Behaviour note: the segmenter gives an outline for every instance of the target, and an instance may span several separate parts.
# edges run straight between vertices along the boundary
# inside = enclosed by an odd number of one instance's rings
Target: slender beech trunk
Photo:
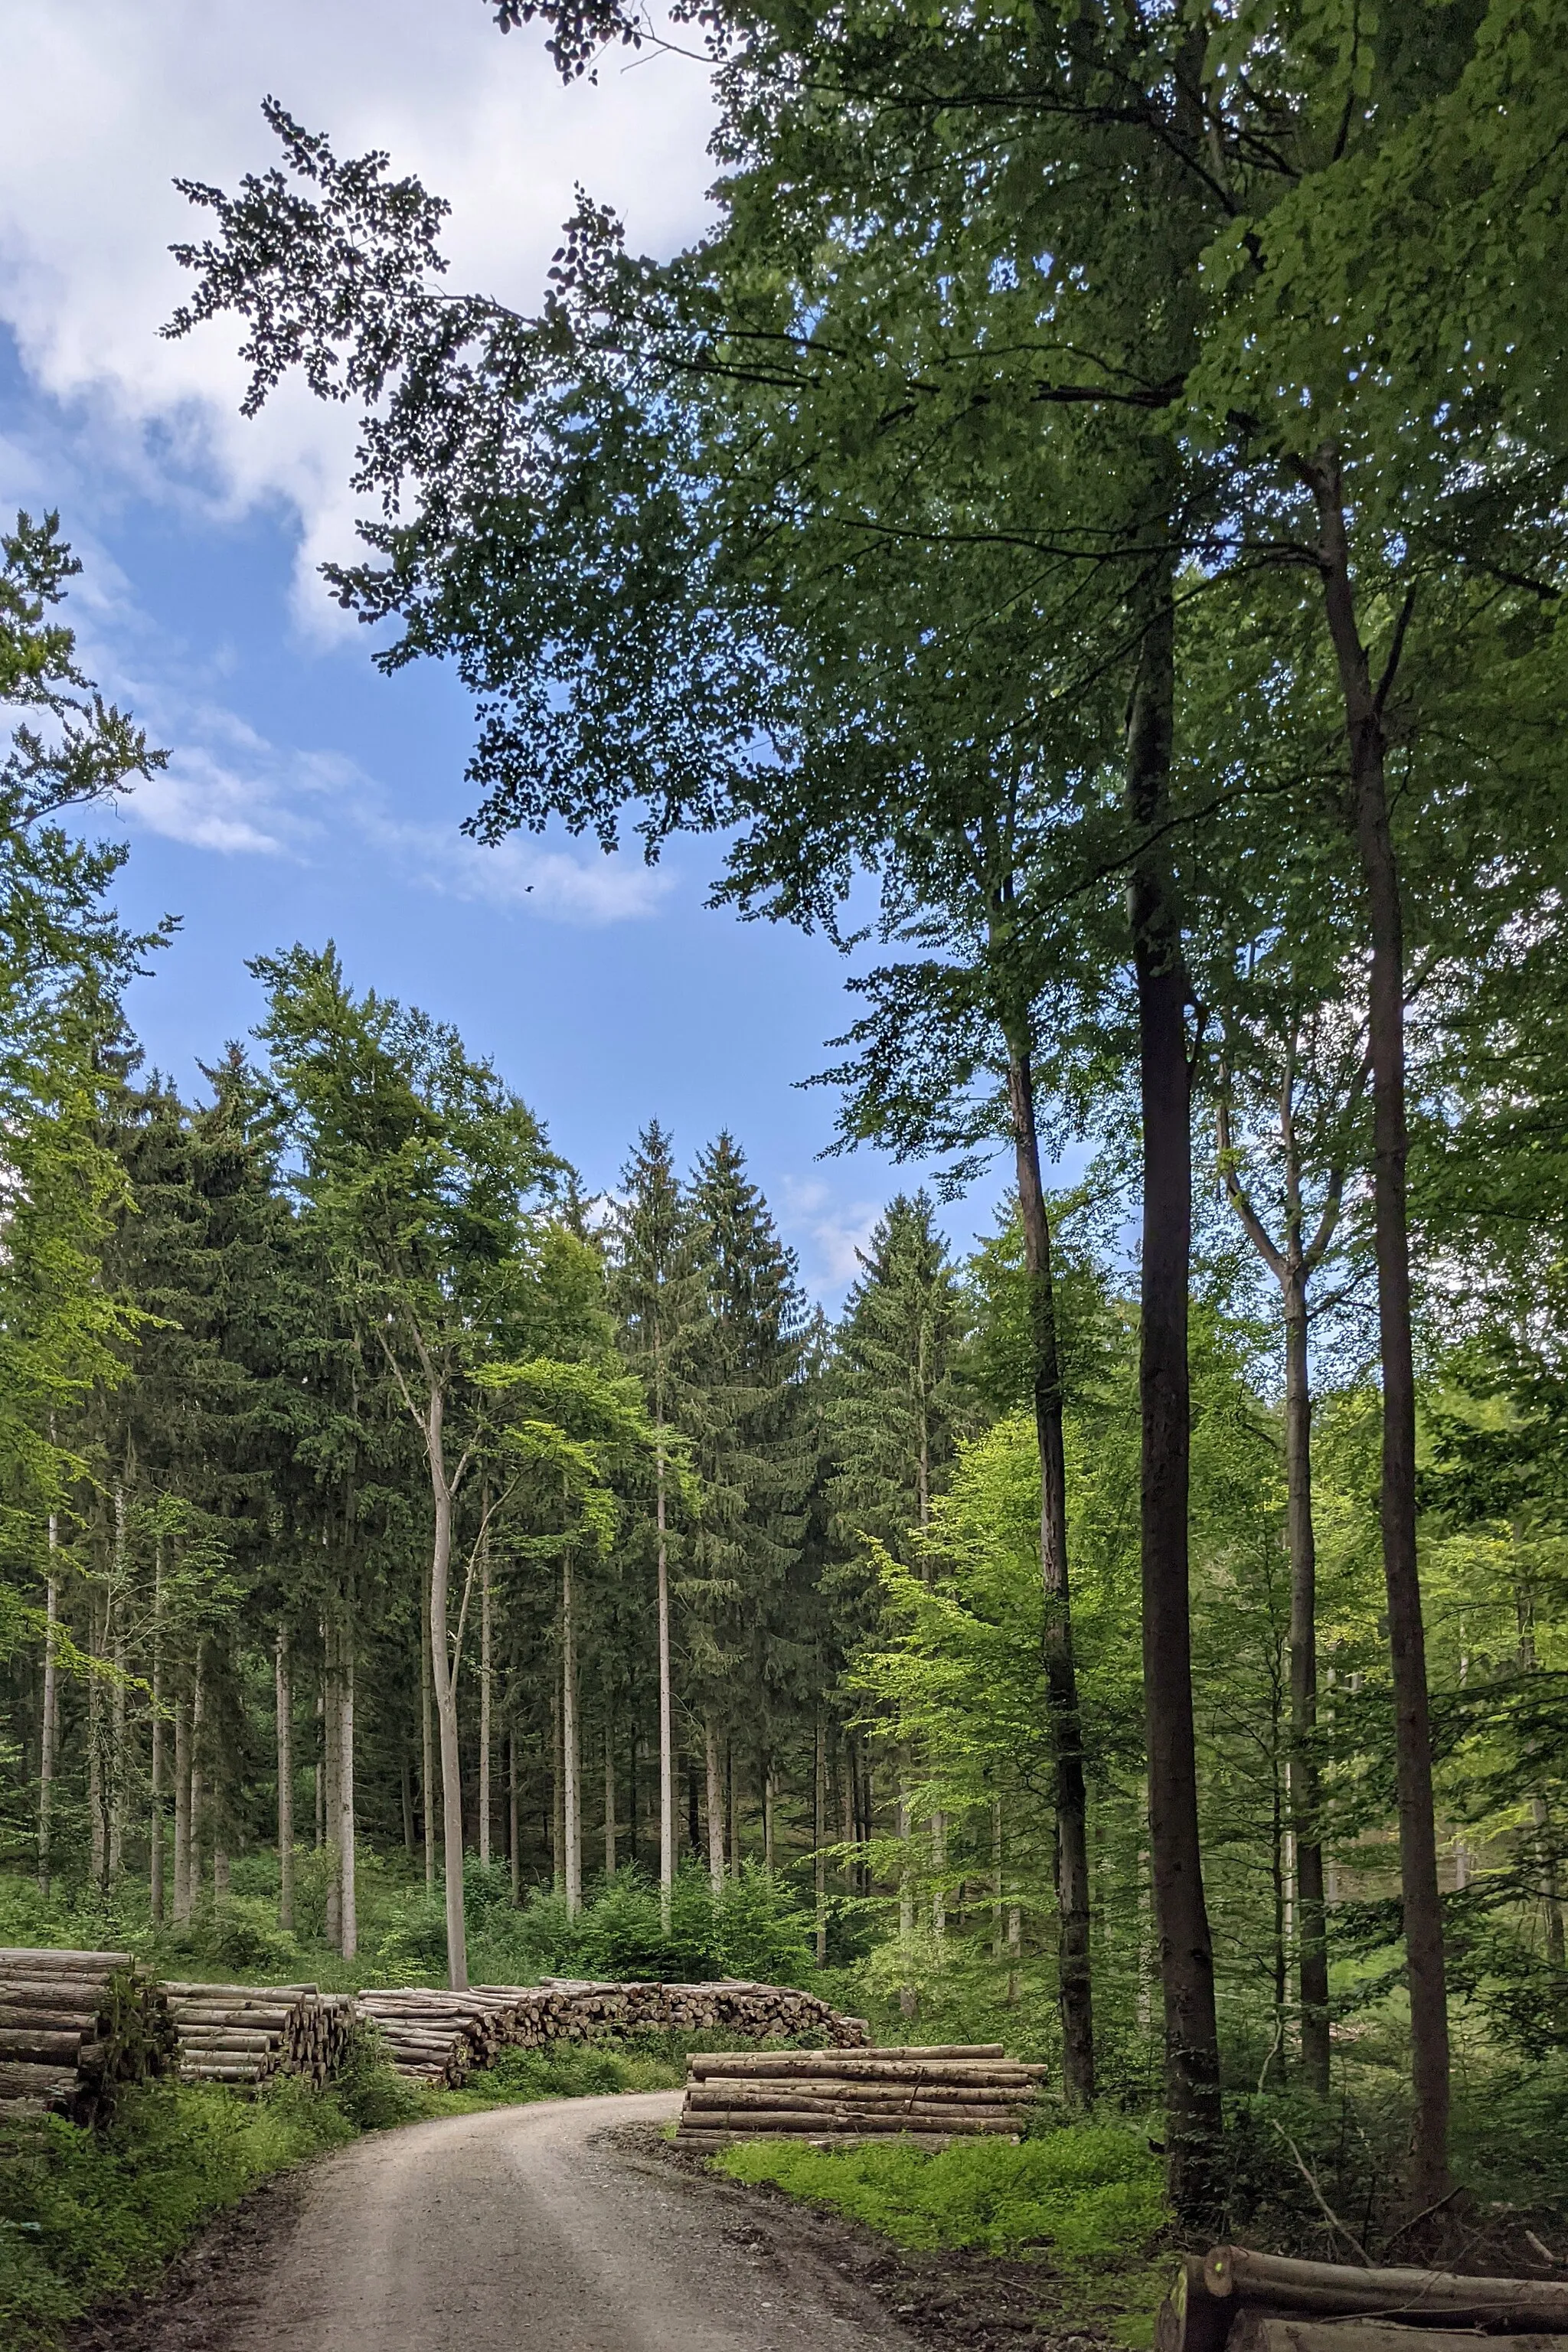
[[[1369,1050],[1373,1094],[1373,1197],[1383,1399],[1381,1518],[1395,1715],[1397,1792],[1406,1969],[1411,2015],[1415,2108],[1412,2196],[1420,2209],[1447,2193],[1450,2061],[1445,1962],[1437,1866],[1425,1640],[1416,1539],[1415,1415],[1407,1219],[1403,906],[1386,793],[1382,692],[1374,692],[1356,614],[1338,451],[1326,446],[1303,470],[1317,506],[1327,625],[1336,656],[1344,703],[1355,837],[1365,890],[1370,938]]]
[[[88,1802],[89,1821],[89,1866],[92,1882],[100,1892],[105,1891],[107,1866],[107,1829],[105,1811],[104,1741],[104,1703],[100,1678],[95,1672],[89,1682],[88,1746]],[[103,1656],[103,1639],[100,1635],[97,1598],[89,1591],[89,1654],[96,1660]],[[107,1633],[109,1601],[105,1597],[104,1636]]]
[[[289,1637],[286,1626],[279,1624],[275,1646],[275,1695],[278,1790],[278,1832],[279,1882],[279,1920],[280,1928],[291,1931],[295,1923],[294,1902],[294,1808],[291,1675]]]
[[[163,1925],[165,1905],[163,1812],[164,1696],[163,1606],[163,1547],[161,1536],[155,1539],[152,1649],[152,1690],[149,1802],[149,1893],[151,1923],[156,1927]]]
[[[483,1538],[480,1566],[480,1696],[478,1809],[478,1845],[480,1863],[488,1867],[491,1858],[491,1759],[493,1694],[493,1643],[492,1605],[488,1535]]]
[[[1294,1847],[1300,1960],[1301,2066],[1308,2086],[1324,2097],[1329,2093],[1331,2052],[1326,1911],[1314,1740],[1317,1705],[1316,1563],[1311,1482],[1311,1399],[1309,1372],[1307,1299],[1297,1251],[1289,1265],[1285,1299],[1285,1437],[1290,1590],[1290,1738],[1287,1779]]]
[[[728,1866],[731,1877],[738,1877],[741,1870],[742,1852],[741,1844],[742,1780],[740,1763],[731,1739],[726,1746],[725,1777],[728,1813]]]
[[[1168,806],[1174,688],[1173,598],[1167,571],[1148,617],[1128,719],[1126,783],[1129,815],[1147,842],[1131,870],[1129,909],[1139,1009],[1143,1175],[1141,1339],[1142,1641],[1153,1890],[1164,2007],[1167,2184],[1173,2207],[1189,2222],[1208,2217],[1215,2194],[1215,2161],[1222,2124],[1212,1940],[1202,1880],[1191,1664],[1188,1527],[1190,1454],[1188,1298],[1191,1239],[1191,1076],[1185,1018],[1189,992],[1171,884],[1154,834]]]
[[[763,1780],[763,1847],[764,1868],[771,1874],[775,1865],[774,1783],[771,1759],[764,1766]]]
[[[315,1851],[320,1853],[324,1849],[326,1838],[325,1773],[326,1735],[323,1688],[318,1680],[314,1706],[313,1727],[313,1828]]]
[[[521,1903],[521,1870],[518,1747],[516,1730],[512,1727],[508,1734],[508,1822],[511,1901],[514,1906]]]
[[[1003,1803],[1000,1796],[994,1796],[992,1802],[991,1838],[992,1843],[993,1916],[992,1958],[1000,1963],[1005,1952],[1005,1903]]]
[[[341,1861],[341,1948],[343,1957],[350,1959],[357,1954],[357,1915],[354,1700],[355,1693],[355,1657],[352,1621],[344,1628],[340,1660],[339,1814],[338,1841]]]
[[[899,1885],[900,1942],[907,1953],[912,1946],[916,1915],[914,1879],[911,1855],[912,1817],[910,1802],[911,1759],[907,1745],[899,1751],[897,1826],[901,1849]],[[914,1985],[906,1982],[900,1989],[900,2013],[907,2019],[916,2014],[917,1994]]]
[[[824,1847],[826,1834],[826,1767],[825,1729],[819,1715],[815,1727],[814,1757],[813,1829],[815,1914],[816,1919],[815,1949],[816,1964],[820,1969],[826,1965],[827,1945],[826,1867]]]
[[[439,1735],[445,1906],[449,1989],[468,1990],[463,1872],[463,1835],[459,1747],[455,1663],[451,1657],[448,1630],[448,1603],[453,1528],[453,1496],[447,1475],[444,1438],[445,1395],[438,1381],[432,1379],[427,1390],[424,1430],[434,1504],[434,1531],[428,1595],[428,1625],[430,1670]]]
[[[425,1879],[427,1891],[434,1889],[436,1874],[435,1822],[435,1751],[432,1685],[430,1664],[430,1581],[427,1570],[423,1580],[421,1633],[421,1822]]]
[[[657,1570],[657,1617],[659,1741],[659,1871],[661,1915],[666,1929],[669,1924],[675,1866],[675,1765],[673,1742],[670,1627],[667,1514],[667,1473],[660,1421],[656,1460]]]
[[[195,1906],[201,1881],[201,1859],[205,1816],[203,1767],[205,1741],[205,1681],[204,1671],[205,1643],[198,1641],[194,1666],[190,1720],[187,1879],[187,1917]]]
[[[568,1917],[575,1917],[581,1910],[583,1885],[581,1792],[573,1557],[568,1549],[563,1556],[562,1637],[562,1710],[563,1822],[564,1843],[564,1892]]]
[[[725,1816],[723,1775],[721,1746],[712,1717],[704,1717],[704,1752],[708,1862],[711,1890],[716,1897],[721,1894],[724,1882],[724,1827]]]
[[[413,1770],[410,1756],[405,1747],[402,1759],[400,1775],[400,1801],[405,1856],[412,1864],[416,1851]]]
[[[47,1531],[50,1570],[47,1583],[45,1656],[41,1731],[38,1827],[38,1885],[41,1896],[47,1900],[51,1885],[52,1800],[58,1749],[58,1685],[57,1652],[59,1598],[59,1581],[53,1572],[53,1558],[58,1547],[58,1517],[53,1512],[48,1516]],[[155,1759],[157,1734],[154,1714],[154,1756]],[[161,1912],[154,1912],[155,1920],[161,1921]]]
[[[327,1872],[325,1895],[325,1930],[328,1942],[341,1951],[342,1926],[342,1859],[339,1846],[342,1804],[341,1780],[342,1727],[337,1627],[330,1621],[324,1621],[321,1700],[323,1728],[323,1822]]]
[[[1071,1624],[1062,1391],[1053,1280],[1052,1244],[1042,1176],[1027,1030],[1014,1029],[1008,1039],[1008,1091],[1029,1297],[1033,1406],[1041,1478],[1040,1555],[1046,1601],[1044,1644],[1047,1701],[1055,1751],[1055,1868],[1058,1916],[1058,1993],[1063,2039],[1063,2090],[1069,2104],[1085,2107],[1093,2102],[1096,2085],[1089,1937],[1090,1914],[1085,1760]]]
[[[604,1811],[604,1839],[605,1872],[606,1880],[613,1878],[617,1867],[616,1787],[613,1731],[607,1711],[603,1735]]]
[[[174,1797],[173,1918],[176,1927],[188,1924],[191,1914],[191,1709],[189,1697],[183,1692],[175,1700],[174,1739]]]
[[[127,1540],[127,1497],[123,1480],[117,1480],[114,1492],[115,1531],[110,1608],[113,1626],[112,1653],[115,1673],[110,1709],[110,1738],[109,1753],[107,1874],[110,1884],[117,1883],[122,1874],[128,1787],[127,1697],[128,1547]]]
[[[558,1675],[552,1686],[550,1738],[552,1760],[551,1776],[550,1847],[551,1851],[552,1892],[563,1897],[565,1889],[565,1815],[563,1730],[560,1680]]]

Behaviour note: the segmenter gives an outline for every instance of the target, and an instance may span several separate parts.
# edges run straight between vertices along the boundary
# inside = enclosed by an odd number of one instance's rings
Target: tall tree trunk
[[[106,1891],[107,1867],[107,1832],[104,1759],[104,1705],[100,1676],[94,1673],[89,1684],[88,1739],[88,1803],[89,1821],[89,1867],[92,1883],[101,1893]],[[88,1600],[89,1654],[97,1661],[104,1654],[104,1642],[100,1633],[98,1601],[89,1589]],[[108,1597],[104,1602],[104,1636],[108,1635]]]
[[[204,1783],[205,1696],[205,1643],[198,1639],[195,1659],[190,1718],[187,1884],[187,1916],[194,1910],[201,1881],[201,1858],[206,1821]]]
[[[493,1681],[492,1593],[490,1580],[488,1535],[481,1538],[480,1581],[480,1701],[478,1808],[479,1811],[479,1854],[481,1864],[488,1866],[491,1858],[491,1768]]]
[[[763,1850],[764,1869],[771,1874],[774,1870],[775,1857],[774,1784],[771,1757],[764,1764],[763,1780]]]
[[[740,1763],[732,1739],[726,1743],[725,1776],[728,1810],[728,1866],[731,1877],[739,1877],[742,1861],[741,1838],[742,1790]]]
[[[574,1581],[570,1550],[563,1554],[562,1635],[561,1648],[563,1811],[564,1847],[564,1891],[568,1918],[575,1918],[582,1907],[582,1825]]]
[[[815,1918],[815,1953],[817,1968],[826,1967],[827,1955],[826,1864],[824,1848],[826,1833],[827,1796],[825,1727],[819,1712],[815,1726],[814,1747],[813,1828]]]
[[[400,1772],[400,1801],[405,1857],[411,1864],[416,1853],[416,1842],[413,1770],[410,1755],[405,1746],[402,1758]]]
[[[436,1798],[435,1790],[436,1771],[430,1642],[430,1580],[427,1570],[423,1579],[421,1628],[421,1761],[420,1804],[425,1881],[428,1892],[434,1889],[436,1875]]]
[[[163,1795],[163,1767],[165,1748],[163,1602],[163,1544],[161,1536],[155,1539],[152,1644],[153,1648],[149,1805],[149,1895],[151,1922],[155,1927],[163,1925],[165,1906]]]
[[[1221,2116],[1213,1949],[1202,1880],[1191,1665],[1188,1530],[1190,1433],[1188,1295],[1191,1235],[1191,1082],[1185,1018],[1189,990],[1171,885],[1154,834],[1168,806],[1174,688],[1173,597],[1167,570],[1146,624],[1128,723],[1126,782],[1129,814],[1145,842],[1131,870],[1129,913],[1138,993],[1143,1172],[1141,1338],[1142,1638],[1154,1908],[1164,1998],[1167,2188],[1177,2214],[1193,2223],[1212,2213]]]
[[[716,1727],[710,1715],[704,1717],[704,1739],[708,1862],[711,1890],[716,1898],[721,1893],[724,1882],[724,1793],[721,1752]]]
[[[604,1803],[604,1864],[606,1882],[614,1877],[617,1865],[616,1782],[613,1730],[607,1709],[603,1736]]]
[[[188,1696],[182,1691],[175,1702],[174,1741],[174,1794],[173,1919],[176,1927],[188,1924],[191,1915],[191,1706]]]
[[[912,1817],[910,1802],[911,1761],[907,1745],[899,1753],[897,1827],[900,1848],[899,1887],[900,1944],[906,1954],[911,1950],[915,1931],[916,1910],[912,1850]],[[900,2013],[907,2019],[916,2014],[917,1994],[913,1983],[906,1982],[900,1989]]]
[[[357,1954],[357,1916],[354,1697],[355,1692],[355,1655],[352,1616],[343,1627],[340,1654],[339,1810],[338,1832],[341,1874],[341,1949],[345,1959]]]
[[[432,1379],[427,1391],[425,1433],[434,1507],[434,1537],[430,1569],[428,1624],[431,1676],[439,1735],[445,1906],[449,1989],[468,1990],[463,1871],[463,1825],[456,1670],[449,1645],[448,1613],[453,1498],[447,1481],[444,1443],[445,1396],[439,1382]]]
[[[1071,1624],[1062,1389],[1054,1292],[1051,1237],[1042,1178],[1029,1039],[1026,1030],[1016,1029],[1008,1039],[1008,1087],[1029,1299],[1033,1409],[1041,1479],[1040,1553],[1045,1596],[1045,1679],[1055,1758],[1055,1872],[1058,1915],[1059,2002],[1063,2040],[1063,2089],[1069,2105],[1090,2105],[1096,2086],[1089,1935],[1090,1917],[1085,1760]]]
[[[325,1930],[328,1942],[341,1952],[342,1932],[341,1832],[342,1797],[341,1784],[342,1727],[338,1634],[335,1623],[330,1618],[323,1620],[321,1699],[323,1728],[323,1814],[326,1865]]]
[[[1285,1441],[1290,1591],[1290,1739],[1288,1768],[1290,1819],[1294,1843],[1301,2010],[1300,2038],[1302,2074],[1310,2088],[1326,2097],[1330,2088],[1330,2030],[1326,1913],[1314,1742],[1317,1706],[1316,1563],[1311,1482],[1311,1405],[1308,1350],[1308,1318],[1305,1285],[1299,1264],[1289,1264],[1284,1295],[1285,1349]]]
[[[108,1792],[109,1810],[107,1874],[110,1884],[117,1884],[122,1874],[128,1787],[127,1701],[128,1690],[127,1643],[129,1565],[127,1536],[127,1497],[123,1480],[117,1480],[114,1492],[115,1526],[112,1581],[110,1604],[113,1622],[112,1653],[115,1673],[110,1702]]]
[[[661,1422],[656,1460],[656,1500],[658,1554],[657,1622],[659,1741],[659,1874],[661,1916],[667,1931],[669,1924],[675,1866],[675,1766],[673,1738],[671,1659],[666,1485],[667,1475]]]
[[[1320,522],[1319,556],[1329,632],[1337,660],[1345,710],[1355,836],[1367,902],[1370,940],[1369,1049],[1373,1091],[1373,1199],[1383,1398],[1382,1534],[1395,1714],[1397,1790],[1405,1937],[1411,2019],[1415,2116],[1412,2195],[1419,2208],[1447,2193],[1450,2061],[1444,1946],[1438,1880],[1424,1625],[1416,1541],[1415,1414],[1407,1218],[1403,906],[1386,794],[1382,699],[1372,687],[1367,653],[1358,630],[1338,450],[1325,446],[1305,469]]]
[[[508,1733],[508,1820],[511,1902],[515,1907],[521,1903],[521,1868],[518,1746],[516,1729],[512,1727]]]
[[[278,1832],[279,1882],[279,1919],[280,1928],[292,1931],[295,1922],[294,1901],[294,1798],[293,1777],[292,1698],[289,1635],[286,1625],[278,1625],[275,1647],[275,1697],[278,1790]]]
[[[58,1517],[51,1512],[47,1527],[50,1570],[47,1583],[45,1658],[41,1727],[38,1828],[38,1885],[41,1896],[47,1901],[51,1887],[52,1804],[58,1748],[58,1642],[59,1584],[53,1569],[58,1542]],[[161,1911],[153,1916],[161,1923]]]

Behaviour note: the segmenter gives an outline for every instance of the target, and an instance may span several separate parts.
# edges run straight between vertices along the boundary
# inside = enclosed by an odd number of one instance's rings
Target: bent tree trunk
[[[1430,1728],[1416,1538],[1415,1417],[1407,1223],[1403,905],[1386,793],[1382,693],[1373,690],[1355,608],[1338,451],[1325,446],[1303,469],[1317,508],[1327,624],[1338,665],[1345,709],[1354,831],[1367,904],[1371,950],[1369,1049],[1373,1090],[1374,1222],[1383,1396],[1381,1521],[1395,1713],[1398,1817],[1415,2108],[1411,2194],[1420,2207],[1447,2193],[1450,2064],[1445,1964],[1433,1802]]]
[[[1058,1993],[1063,2038],[1063,2089],[1070,2105],[1091,2105],[1096,2088],[1089,1936],[1090,1914],[1085,1761],[1071,1625],[1062,1391],[1052,1266],[1052,1244],[1042,1179],[1030,1047],[1026,1031],[1016,1028],[1008,1037],[1008,1087],[1029,1301],[1033,1402],[1041,1480],[1040,1555],[1046,1603],[1044,1656],[1047,1698],[1055,1752],[1056,1876],[1058,1918]]]
[[[448,1603],[453,1528],[453,1497],[447,1473],[444,1443],[444,1395],[439,1382],[433,1378],[426,1391],[426,1441],[435,1517],[429,1590],[429,1637],[431,1676],[437,1721],[440,1762],[443,1864],[449,1989],[468,1990],[464,1895],[460,1762],[455,1670],[448,1636]]]
[[[1147,621],[1128,722],[1126,786],[1129,815],[1145,841],[1131,876],[1129,910],[1139,1010],[1143,1171],[1141,1342],[1142,1635],[1152,1888],[1164,2009],[1168,2189],[1177,2213],[1193,2221],[1205,2217],[1213,2200],[1221,2116],[1213,1950],[1202,1878],[1191,1666],[1188,1524],[1190,1430],[1188,1299],[1191,1239],[1191,1080],[1185,1024],[1188,985],[1171,883],[1153,836],[1168,805],[1174,683],[1173,603],[1168,572]]]

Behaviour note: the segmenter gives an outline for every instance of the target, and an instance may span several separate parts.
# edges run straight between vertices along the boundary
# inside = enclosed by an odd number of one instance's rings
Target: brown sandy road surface
[[[913,2352],[914,2341],[868,2292],[814,2252],[806,2231],[771,2231],[743,2197],[729,2198],[666,2162],[623,2126],[673,2120],[679,2092],[536,2103],[370,2135],[257,2200],[178,2265],[167,2291],[135,2310],[109,2315],[75,2334],[74,2344],[132,2352]]]

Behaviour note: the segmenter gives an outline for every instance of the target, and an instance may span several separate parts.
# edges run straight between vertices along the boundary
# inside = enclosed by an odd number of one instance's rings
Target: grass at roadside
[[[958,2251],[1049,2263],[1050,2285],[1042,2277],[1042,2299],[1077,2322],[1099,2322],[1123,2346],[1151,2343],[1153,2313],[1167,2283],[1168,2263],[1157,2256],[1157,2243],[1169,2222],[1159,2168],[1142,2135],[1125,2127],[1081,2125],[1062,2126],[1020,2142],[974,2139],[931,2155],[897,2142],[829,2152],[782,2138],[740,2144],[712,2159],[714,2168],[744,2184],[766,2184],[854,2220],[910,2252]]]
[[[247,2101],[222,2088],[170,2082],[127,2093],[109,2130],[93,2134],[50,2117],[0,2143],[0,2343],[14,2352],[51,2345],[63,2326],[110,2296],[148,2285],[197,2228],[273,2174],[355,2136],[358,2127],[336,2099],[285,2084],[260,2098]]]
[[[147,2288],[196,2231],[272,2176],[370,2130],[540,2099],[670,2087],[683,2080],[684,2064],[651,2037],[648,2049],[572,2044],[540,2052],[511,2051],[459,2093],[426,2091],[401,2081],[384,2062],[374,2032],[359,2032],[331,2088],[316,2094],[284,2077],[253,2098],[221,2087],[163,2083],[125,2094],[110,2128],[95,2135],[52,2117],[0,2138],[0,2344],[6,2352],[46,2352],[68,2324],[110,2297]]]

